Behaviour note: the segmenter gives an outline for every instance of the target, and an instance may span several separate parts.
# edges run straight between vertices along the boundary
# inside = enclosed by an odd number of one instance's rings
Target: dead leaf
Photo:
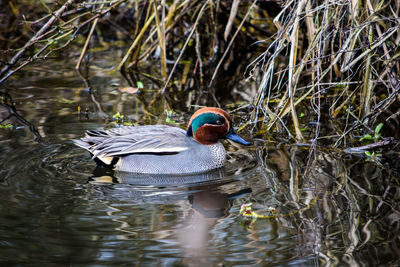
[[[129,87],[122,87],[118,88],[119,90],[120,91],[124,93],[133,94],[134,94],[138,93],[139,89],[138,87],[131,87],[127,86]]]
[[[241,0],[234,0],[232,4],[229,19],[225,29],[224,36],[225,41],[227,41],[229,35],[233,24],[233,22],[236,16],[238,9],[240,1]]]

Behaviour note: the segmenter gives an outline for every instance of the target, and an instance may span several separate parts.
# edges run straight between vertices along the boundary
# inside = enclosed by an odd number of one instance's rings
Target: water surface
[[[228,162],[224,169],[198,176],[160,177],[137,176],[111,172],[96,168],[88,153],[73,145],[71,140],[82,136],[85,130],[107,127],[113,127],[112,116],[118,111],[135,124],[166,123],[167,114],[163,113],[149,115],[141,98],[136,95],[119,89],[129,85],[119,74],[96,68],[90,80],[93,94],[89,94],[85,84],[66,62],[65,68],[54,72],[61,64],[55,60],[57,68],[38,66],[28,69],[11,80],[1,88],[12,97],[19,115],[35,128],[13,116],[5,121],[13,124],[13,129],[0,129],[0,260],[1,264],[105,266],[136,265],[153,266],[232,266],[245,265],[264,266],[367,265],[395,264],[400,256],[399,243],[399,194],[398,179],[373,163],[366,163],[363,158],[351,157],[342,158],[342,154],[316,151],[315,160],[309,161],[309,148],[254,140],[253,146],[247,148],[224,143],[229,152]],[[267,219],[249,219],[238,214],[243,203],[252,203],[253,210],[265,215],[270,206],[277,210],[275,217]],[[184,127],[190,115],[186,110],[175,110],[176,126]],[[0,121],[8,117],[9,111],[4,105],[0,107]],[[150,90],[141,97],[151,99],[154,89],[149,82],[144,84]],[[78,105],[88,113],[78,115]],[[311,162],[312,166],[305,174],[305,166]]]

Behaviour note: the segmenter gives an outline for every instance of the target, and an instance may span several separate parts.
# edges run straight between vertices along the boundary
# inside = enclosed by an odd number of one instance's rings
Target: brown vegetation
[[[399,3],[395,1],[307,1],[303,0],[289,1],[135,1],[119,0],[84,3],[72,0],[53,2],[23,0],[2,2],[1,11],[1,84],[31,61],[42,60],[58,51],[72,49],[80,53],[76,68],[80,70],[90,42],[96,42],[109,47],[116,39],[128,42],[124,55],[117,67],[130,81],[134,80],[134,71],[140,63],[157,57],[159,61],[159,74],[152,74],[159,87],[158,95],[162,95],[172,100],[186,99],[189,91],[193,92],[189,103],[218,105],[229,97],[243,109],[251,112],[246,125],[261,137],[267,133],[283,134],[298,141],[310,140],[314,144],[321,139],[328,144],[337,146],[356,141],[364,134],[373,131],[378,122],[384,122],[383,132],[398,137],[399,81],[400,66],[398,61],[400,36]],[[256,81],[256,90],[245,87],[247,81]]]

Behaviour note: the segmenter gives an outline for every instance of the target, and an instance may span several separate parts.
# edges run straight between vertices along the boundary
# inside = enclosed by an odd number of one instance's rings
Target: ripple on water
[[[145,181],[143,177],[112,175],[110,179],[99,179],[89,155],[85,152],[68,144],[43,145],[37,144],[15,149],[6,157],[2,156],[2,165],[8,174],[2,178],[0,210],[3,216],[0,220],[0,234],[2,238],[0,255],[4,262],[35,263],[46,262],[117,265],[124,262],[141,262],[165,264],[181,262],[187,253],[182,245],[181,231],[196,210],[192,210],[193,205],[203,213],[201,197],[191,198],[198,192],[209,191],[224,195],[224,199],[237,188],[246,187],[242,175],[196,177],[195,179],[182,176],[170,183],[167,178],[155,179]],[[236,173],[231,167],[228,173]],[[219,187],[226,187],[223,191]]]

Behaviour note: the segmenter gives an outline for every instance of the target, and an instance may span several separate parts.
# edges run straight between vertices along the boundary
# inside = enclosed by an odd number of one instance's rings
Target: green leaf
[[[360,140],[360,141],[367,140],[371,140],[374,138],[369,134],[367,134],[363,136]]]
[[[365,150],[365,154],[369,157],[372,157],[373,154],[370,153],[372,152],[366,151]]]
[[[137,81],[137,87],[141,89],[144,88],[144,84],[140,81]]]
[[[381,134],[375,133],[374,137],[374,141],[376,142],[379,141],[380,137],[381,139]]]
[[[378,134],[382,128],[384,124],[383,123],[379,123],[376,127],[375,129],[375,133]]]
[[[175,124],[176,122],[173,120],[167,117],[166,120],[167,123]]]
[[[13,125],[10,123],[9,123],[5,125],[0,124],[0,129],[7,129],[12,130],[13,129]]]
[[[167,115],[166,121],[167,123],[176,124],[176,121],[173,120],[174,115],[175,117],[175,112],[172,110],[165,110],[165,111]]]
[[[125,118],[124,117],[124,115],[122,115],[118,112],[113,115],[113,119],[117,119],[117,120]]]
[[[72,104],[75,102],[73,101],[63,97],[57,97],[57,101],[62,104]]]

